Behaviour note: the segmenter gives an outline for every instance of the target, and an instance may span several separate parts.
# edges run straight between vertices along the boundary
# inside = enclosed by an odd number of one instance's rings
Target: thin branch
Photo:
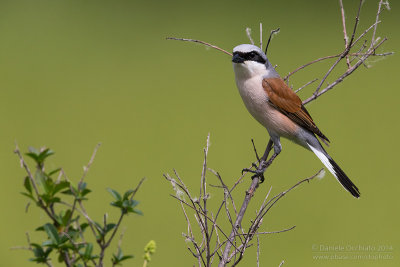
[[[18,156],[20,160],[21,169],[23,167],[27,173],[33,187],[37,196],[39,201],[42,203],[42,199],[41,198],[37,187],[36,182],[32,174],[23,157],[18,146],[17,142],[15,142],[15,147],[14,154],[15,152]]]
[[[245,242],[240,252],[239,258],[236,260],[234,265],[238,263],[242,258],[248,243],[251,241],[262,219],[271,208],[284,196],[289,192],[300,185],[301,184],[307,181],[308,182],[318,176],[323,169],[322,169],[312,176],[302,180],[298,182],[287,190],[280,193],[271,199],[261,210],[261,217],[256,219],[253,223],[253,224],[249,229],[249,231]],[[288,231],[294,228],[294,227],[290,228],[286,230]],[[285,233],[285,230],[281,231]],[[234,253],[236,253],[235,250]]]
[[[251,36],[251,29],[247,27],[246,30],[246,34],[249,39],[251,44],[254,45],[254,41]]]
[[[164,174],[163,176],[169,181],[175,183],[179,188],[183,190],[186,195],[187,195],[189,199],[192,204],[193,208],[196,212],[197,215],[200,219],[200,212],[204,212],[201,210],[200,211],[194,207],[196,207],[196,204],[188,189],[184,183],[183,182],[176,170],[174,168],[174,172],[180,183],[178,183],[170,177],[169,176]],[[204,229],[205,227],[204,225],[201,220],[201,229]],[[182,199],[178,198],[176,198],[180,200]]]
[[[245,199],[244,200],[241,208],[236,219],[234,226],[230,235],[228,239],[229,241],[226,245],[222,258],[219,264],[220,267],[226,265],[227,261],[230,251],[232,245],[231,245],[234,239],[236,230],[240,227],[242,221],[246,210],[249,203],[255,192],[259,182],[259,178],[255,177],[252,181],[249,190],[246,191]]]
[[[173,195],[170,196],[177,200],[181,202],[195,211],[199,212],[196,208],[185,201]],[[228,237],[223,231],[221,227],[216,224],[216,222],[211,218],[207,216],[205,218],[214,224],[215,224],[218,229],[225,237],[225,238],[229,238]],[[203,214],[202,214],[203,216],[205,215]],[[200,212],[201,214],[201,211]]]
[[[294,229],[296,226],[292,226],[292,227],[285,229],[277,231],[267,232],[259,232],[256,234],[273,234],[286,232]]]
[[[295,89],[295,93],[297,93],[309,85],[313,83],[319,79],[317,78],[314,79],[308,82],[307,83],[296,90]]]
[[[218,50],[228,55],[232,56],[232,53],[228,52],[225,50],[209,43],[199,40],[192,39],[180,38],[170,37],[165,38],[168,40],[174,40],[183,41],[199,43],[210,47]]]
[[[257,267],[261,266],[260,265],[259,261],[260,255],[260,245],[259,236],[257,233]]]
[[[332,72],[334,69],[343,58],[347,57],[350,51],[352,43],[354,39],[355,33],[356,32],[359,21],[359,17],[361,9],[362,4],[362,0],[360,0],[357,15],[355,20],[356,20],[354,25],[353,32],[351,39],[345,49],[340,55],[336,62],[331,66],[324,76],[316,89],[314,93],[314,95],[318,94],[319,91],[322,86],[328,77]],[[349,69],[351,68],[349,65]]]
[[[87,165],[83,168],[84,170],[81,178],[78,184],[78,189],[81,186],[90,168],[93,163],[98,150],[101,145],[101,143],[98,143],[95,147],[90,159]],[[67,232],[74,213],[76,208],[76,205],[78,201],[77,197],[75,197],[73,203],[73,204],[67,225],[65,232]],[[60,175],[64,175],[64,176],[68,182],[68,179],[63,169],[61,169]],[[73,189],[71,185],[70,184],[70,189],[73,193]]]
[[[271,30],[267,43],[265,50],[265,55],[267,55],[267,51],[269,47],[270,42],[272,39],[272,38],[274,35],[279,33],[280,32],[280,28],[276,28],[278,29]]]
[[[373,51],[383,44],[387,39],[386,36],[381,42],[376,45],[373,49],[364,56],[354,65],[338,78],[337,79],[337,80],[330,84],[326,87],[316,94],[311,95],[309,98],[303,101],[303,105],[305,105],[310,102],[316,99],[323,94],[330,90],[335,86],[341,82],[348,76],[352,73],[371,55],[372,55]]]
[[[260,23],[260,49],[263,50],[263,38],[262,34],[263,30],[262,23]]]
[[[352,36],[346,47],[346,50],[350,51],[350,49],[354,40],[356,31],[359,23],[360,14],[362,5],[363,4],[363,0],[360,0],[359,3],[357,14],[356,16],[354,25],[353,30]]]
[[[207,162],[207,158],[210,142],[210,134],[208,134],[206,143],[206,147],[204,150],[204,158],[202,171],[201,178],[201,187],[203,191],[203,206],[204,214],[206,217],[208,212],[207,207],[207,200],[209,196],[208,195],[206,187],[206,180]],[[210,266],[210,259],[211,261],[210,252],[210,237],[208,229],[208,223],[207,219],[204,219],[204,233],[206,245],[206,257],[207,265],[205,266]],[[201,197],[201,193],[200,191],[200,195]]]
[[[87,165],[83,167],[84,171],[83,174],[79,182],[80,185],[81,183],[82,185],[83,181],[87,175],[88,172],[90,168],[93,163],[98,150],[101,145],[101,143],[98,143],[95,148],[89,161]]]
[[[348,41],[349,41],[346,28],[345,15],[343,4],[342,0],[339,0],[340,7],[341,11],[342,18],[343,32],[344,36],[345,48],[349,47],[348,46]],[[346,56],[346,59],[348,67],[349,68],[351,67],[350,63],[349,58],[350,57]]]

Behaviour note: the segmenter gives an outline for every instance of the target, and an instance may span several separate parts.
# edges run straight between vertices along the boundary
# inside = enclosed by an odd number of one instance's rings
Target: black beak
[[[239,55],[239,54],[234,54],[232,58],[232,62],[237,63],[242,63],[246,60]]]

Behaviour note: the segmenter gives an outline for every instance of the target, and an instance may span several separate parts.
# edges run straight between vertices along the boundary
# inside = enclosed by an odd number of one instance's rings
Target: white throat
[[[233,63],[234,70],[236,79],[249,79],[256,76],[267,77],[271,75],[270,70],[266,68],[266,66],[265,65],[258,62],[252,61],[244,61],[246,62],[240,64],[236,63]]]

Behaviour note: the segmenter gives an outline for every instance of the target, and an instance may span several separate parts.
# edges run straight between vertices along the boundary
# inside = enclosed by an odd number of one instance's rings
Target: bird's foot
[[[261,168],[254,163],[252,163],[253,167],[257,168],[254,170],[248,168],[244,168],[242,171],[242,175],[245,172],[249,172],[255,174],[250,178],[253,179],[257,177],[260,179],[260,183],[263,183],[265,179],[264,175],[265,169],[264,167]]]

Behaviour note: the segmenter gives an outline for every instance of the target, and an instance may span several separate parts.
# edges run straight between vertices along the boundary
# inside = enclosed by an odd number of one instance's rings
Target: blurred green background
[[[176,168],[193,192],[198,192],[206,134],[211,133],[209,166],[219,171],[226,182],[231,185],[240,174],[240,170],[254,160],[250,139],[254,138],[259,150],[263,150],[268,140],[267,132],[247,113],[236,88],[230,58],[224,54],[195,44],[164,40],[168,36],[185,37],[205,40],[230,51],[237,44],[248,42],[244,29],[251,26],[257,43],[259,22],[264,24],[264,37],[272,28],[281,27],[281,33],[271,42],[269,58],[282,75],[315,58],[340,52],[344,45],[338,1],[131,1],[125,0],[99,1],[1,0],[0,6],[0,108],[1,230],[0,254],[2,266],[33,266],[28,261],[31,252],[10,250],[14,246],[26,244],[25,231],[30,232],[34,241],[45,236],[34,232],[34,228],[46,222],[46,216],[33,207],[25,214],[26,198],[21,195],[23,173],[13,152],[15,139],[24,151],[30,146],[48,146],[57,153],[48,163],[53,167],[62,166],[73,181],[77,182],[96,144],[102,142],[97,158],[87,178],[88,185],[93,189],[87,209],[97,221],[107,210],[112,217],[118,215],[109,204],[111,197],[105,189],[109,187],[119,190],[135,187],[141,177],[148,177],[137,196],[145,216],[129,216],[124,224],[127,228],[123,245],[125,252],[134,254],[135,258],[126,266],[141,266],[144,245],[153,238],[158,247],[150,266],[191,266],[195,263],[181,235],[186,229],[184,217],[177,202],[168,195],[174,191],[161,175]],[[329,173],[324,179],[305,184],[285,197],[267,216],[262,227],[265,232],[297,225],[294,231],[261,237],[261,266],[278,266],[282,260],[289,266],[399,266],[400,247],[398,199],[400,182],[398,173],[399,91],[396,81],[399,61],[395,55],[382,61],[375,58],[368,62],[373,68],[361,68],[333,90],[307,107],[319,127],[333,142],[328,150],[361,190],[361,200],[353,199]],[[267,180],[260,188],[248,212],[253,215],[271,185],[275,194],[316,172],[322,165],[312,153],[283,140],[283,152],[268,171]],[[313,260],[321,245],[370,246],[376,250],[360,254],[375,256],[380,246],[391,246],[390,259],[344,260]],[[389,40],[379,51],[399,50],[399,4],[392,0],[392,10],[383,13],[377,36],[388,36]],[[294,76],[289,83],[298,87],[321,74],[330,65],[322,63]],[[369,0],[364,3],[358,34],[373,22],[378,2]],[[358,1],[344,1],[350,31]],[[242,266],[255,266],[255,247],[248,249]],[[239,204],[248,185],[249,178],[236,195]],[[300,95],[304,100],[314,90],[315,84],[302,91]],[[212,189],[211,200],[218,201],[222,193]],[[218,184],[209,174],[209,183]]]

